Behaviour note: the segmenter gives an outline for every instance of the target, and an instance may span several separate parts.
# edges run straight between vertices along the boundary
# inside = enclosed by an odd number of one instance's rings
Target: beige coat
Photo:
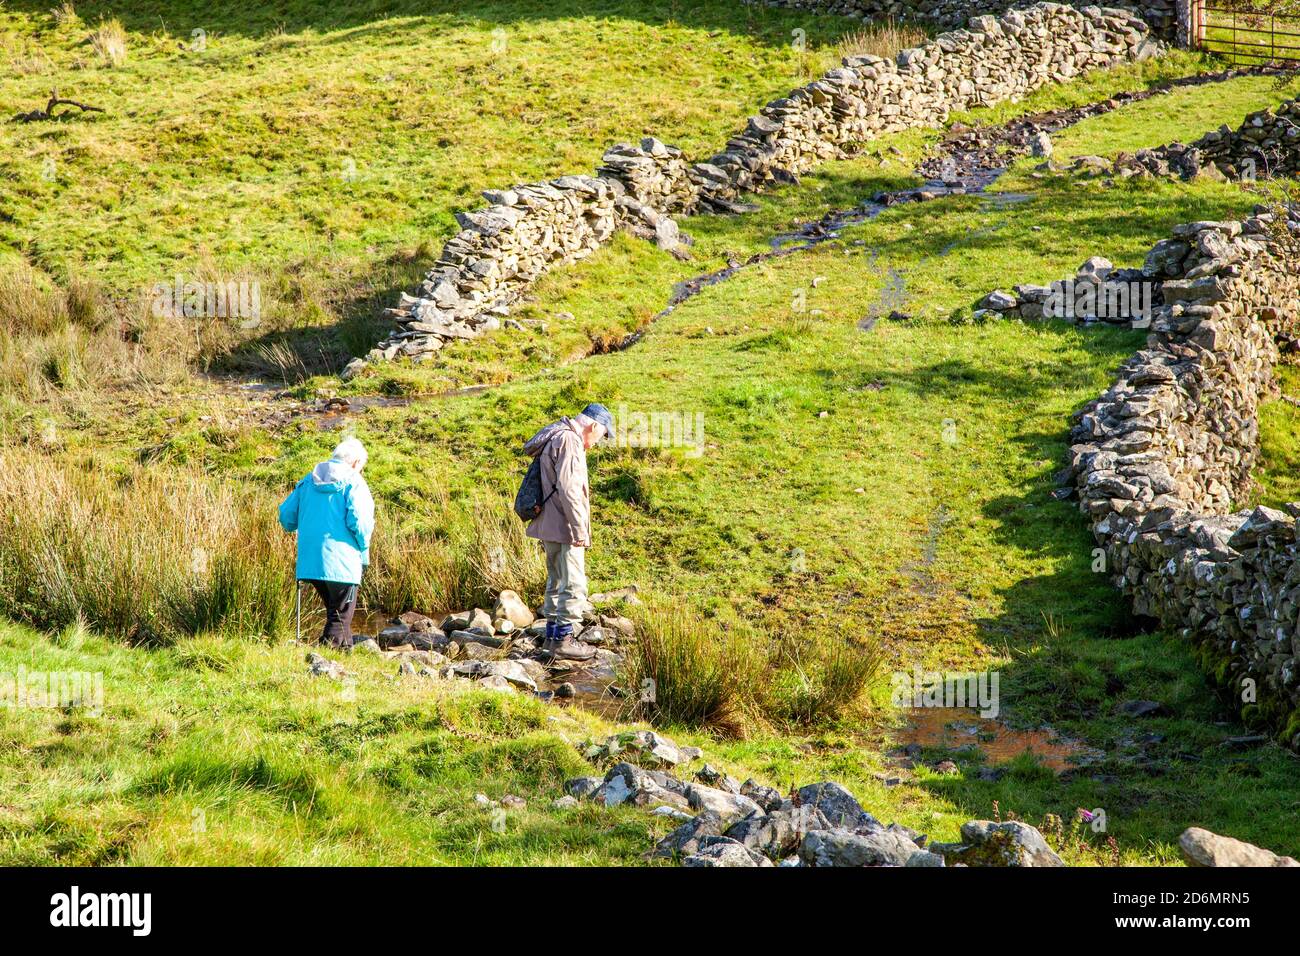
[[[525,444],[524,453],[534,457],[541,456],[541,481],[543,497],[550,496],[539,515],[527,526],[526,535],[535,539],[588,548],[591,542],[590,497],[586,453],[581,434],[576,424],[567,417],[542,429]]]

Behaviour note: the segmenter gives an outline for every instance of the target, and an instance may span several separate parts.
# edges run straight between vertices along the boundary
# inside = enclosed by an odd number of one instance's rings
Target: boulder
[[[754,813],[761,813],[761,808],[753,801],[747,797],[698,784],[688,784],[685,789],[685,795],[690,807],[699,810],[710,810],[716,812],[723,820],[733,820]]]
[[[778,810],[767,813],[754,813],[739,820],[726,829],[724,835],[756,851],[774,859],[784,857],[798,850],[806,834],[811,831],[830,828],[825,817],[817,809],[804,807]]]
[[[838,828],[812,830],[804,836],[799,847],[799,856],[805,865],[826,867],[905,866],[918,851],[917,845],[902,834],[882,829],[868,833],[860,833]]]
[[[708,840],[695,854],[687,856],[682,860],[682,865],[688,867],[770,867],[774,865],[765,857],[735,842],[722,837],[715,837]]]
[[[754,801],[765,811],[770,812],[781,807],[783,799],[779,791],[774,788],[765,786],[750,778],[743,783],[740,788],[740,793]]]
[[[684,808],[690,805],[687,797],[677,790],[678,782],[669,780],[664,774],[657,778],[649,772],[632,764],[622,763],[616,765],[606,774],[602,786],[595,792],[594,797],[601,800],[608,807],[629,803],[638,806],[662,804]]]
[[[872,815],[863,810],[851,793],[839,784],[829,781],[802,787],[795,793],[794,802],[796,806],[816,808],[833,826],[853,830],[866,830],[877,829],[882,826]]]
[[[650,853],[651,858],[672,858],[694,854],[700,847],[700,840],[707,836],[722,836],[723,820],[716,812],[704,811],[678,827],[662,838]]]
[[[1184,831],[1179,838],[1179,845],[1183,856],[1190,867],[1295,867],[1300,865],[1294,858],[1283,856],[1234,838],[1219,835],[1199,827],[1191,827]]]
[[[515,628],[526,628],[534,622],[534,614],[516,592],[509,590],[503,590],[499,595],[493,614],[493,618],[508,620]]]
[[[963,848],[947,855],[968,866],[1045,867],[1061,867],[1065,864],[1050,847],[1037,829],[1020,821],[995,822],[991,821],[969,821],[961,826]]]
[[[604,782],[604,778],[592,776],[568,779],[564,784],[567,795],[580,799],[592,796]]]

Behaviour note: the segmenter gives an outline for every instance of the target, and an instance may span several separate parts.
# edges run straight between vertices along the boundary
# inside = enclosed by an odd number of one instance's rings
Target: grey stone
[[[1179,838],[1179,845],[1183,856],[1190,867],[1295,867],[1300,865],[1296,860],[1230,837],[1220,836],[1202,828],[1192,827],[1184,831]]]
[[[833,826],[852,830],[881,828],[880,822],[870,814],[863,810],[851,793],[839,784],[829,781],[802,787],[795,793],[796,805],[818,809]]]
[[[970,866],[1046,867],[1065,866],[1060,858],[1048,845],[1038,829],[1019,821],[969,821],[961,826],[961,836],[966,848],[955,854],[956,860]]]
[[[714,838],[693,855],[687,856],[682,860],[682,865],[688,867],[772,867],[771,861],[735,842],[720,838]]]
[[[868,833],[859,833],[843,829],[814,829],[804,836],[799,848],[799,856],[806,865],[826,867],[905,866],[918,849],[914,843],[901,834],[882,829]]]

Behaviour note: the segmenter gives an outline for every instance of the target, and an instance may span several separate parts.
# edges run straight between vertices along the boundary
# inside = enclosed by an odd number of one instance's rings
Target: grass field
[[[453,212],[478,205],[481,189],[594,169],[607,145],[653,133],[693,153],[709,154],[752,109],[835,64],[837,40],[862,25],[842,18],[786,14],[724,2],[490,2],[476,5],[347,2],[330,6],[298,1],[223,12],[203,3],[78,4],[73,15],[54,16],[44,4],[9,4],[0,14],[0,53],[15,73],[0,91],[0,116],[42,107],[52,90],[107,112],[66,116],[62,122],[0,125],[0,256],[20,257],[43,277],[64,284],[75,279],[109,289],[126,312],[156,284],[182,277],[260,281],[267,328],[317,329],[316,349],[300,348],[314,367],[327,368],[372,344],[375,312],[413,282],[455,224]],[[89,40],[103,23],[120,23],[126,56],[114,66]],[[343,323],[342,349],[330,330]],[[796,49],[794,31],[800,30],[807,44]]]
[[[965,819],[1013,812],[1032,822],[1103,806],[1116,846],[1093,834],[1066,840],[1070,863],[1173,863],[1180,830],[1198,824],[1292,854],[1300,849],[1294,756],[1270,745],[1238,753],[1220,744],[1241,730],[1176,638],[1140,632],[1089,562],[1090,537],[1074,506],[1050,499],[1072,411],[1103,389],[1142,334],[1053,324],[970,323],[971,304],[992,288],[1064,277],[1094,253],[1131,266],[1177,222],[1242,215],[1260,198],[1232,184],[1035,179],[1032,160],[1018,161],[992,194],[897,207],[815,249],[747,268],[654,322],[630,350],[591,355],[662,310],[675,282],[761,250],[792,224],[914,181],[908,171],[938,133],[895,135],[764,198],[752,216],[683,218],[696,243],[686,264],[629,237],[542,281],[518,316],[548,325],[445,350],[431,366],[384,365],[344,386],[321,370],[375,327],[374,312],[412,282],[480,187],[591,168],[607,143],[652,132],[693,152],[709,153],[759,105],[827,65],[849,22],[719,4],[487,5],[474,13],[292,5],[202,25],[198,6],[165,4],[145,14],[80,4],[76,24],[10,3],[0,15],[12,57],[39,44],[52,61],[5,87],[3,111],[34,108],[48,86],[111,109],[108,117],[0,127],[9,155],[0,195],[16,212],[0,225],[0,245],[58,285],[83,274],[121,298],[160,273],[253,270],[285,293],[276,326],[226,356],[224,369],[272,368],[255,349],[275,345],[306,358],[282,395],[172,367],[171,375],[96,376],[55,361],[38,381],[5,379],[5,445],[14,458],[131,491],[148,475],[174,475],[224,488],[232,509],[264,510],[347,429],[368,443],[381,521],[402,534],[376,557],[382,572],[404,578],[368,596],[436,612],[444,555],[474,548],[475,508],[503,509],[521,466],[514,448],[541,423],[596,399],[616,408],[704,416],[699,448],[598,450],[591,456],[597,523],[590,563],[593,590],[638,583],[651,597],[684,602],[720,633],[744,632],[780,665],[773,707],[748,714],[742,740],[668,728],[734,771],[782,786],[830,777],[851,786],[873,813],[951,840]],[[5,611],[28,622],[0,629],[0,668],[103,670],[107,704],[102,718],[22,710],[4,724],[0,761],[0,860],[7,862],[634,863],[661,824],[633,811],[551,811],[562,779],[585,771],[573,741],[611,728],[596,717],[520,699],[395,684],[386,666],[359,660],[356,701],[311,678],[275,614],[137,648],[11,600]],[[887,705],[889,671],[913,667],[998,670],[1007,720],[1051,726],[1107,753],[1101,765],[1063,780],[1022,757],[997,781],[961,752],[956,775],[899,771],[887,756],[901,715]],[[1297,91],[1257,77],[1158,97],[1085,122],[1055,137],[1057,158],[1187,140]],[[992,122],[1025,110],[1085,103],[1210,65],[1178,54],[957,119]],[[816,652],[838,643],[880,656],[883,666],[855,706],[808,718],[792,705],[819,679]],[[1262,496],[1292,497],[1294,406],[1267,408]],[[103,14],[121,19],[129,51],[121,67],[96,64],[84,37]],[[471,803],[475,791],[530,799],[501,832]],[[293,407],[332,395],[388,401],[340,418]],[[1138,723],[1115,714],[1121,700],[1160,699],[1173,715]],[[46,149],[73,168],[57,185],[36,178]],[[859,330],[857,320],[881,305],[913,316]],[[18,527],[35,528],[19,500],[0,509]],[[355,181],[331,176],[339,155],[358,161]],[[198,26],[208,31],[205,52],[178,49]],[[201,197],[240,182],[224,210]],[[788,47],[794,28],[809,30],[809,54]],[[227,129],[203,134],[204,117],[227,117]],[[495,29],[506,30],[505,52],[488,56]],[[588,68],[597,53],[618,65],[607,73]],[[683,45],[682,70],[661,67]]]

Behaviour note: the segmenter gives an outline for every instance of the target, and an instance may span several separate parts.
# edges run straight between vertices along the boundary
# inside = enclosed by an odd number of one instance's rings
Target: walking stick
[[[301,580],[296,580],[296,622],[297,642],[301,644]]]

